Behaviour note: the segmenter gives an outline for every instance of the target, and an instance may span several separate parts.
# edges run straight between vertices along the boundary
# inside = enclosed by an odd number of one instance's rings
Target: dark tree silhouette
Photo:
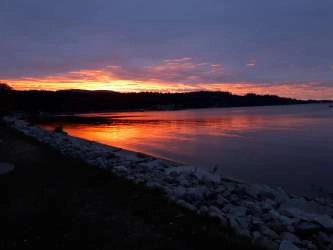
[[[75,90],[51,91],[22,91],[12,90],[7,84],[2,84],[0,94],[0,106],[6,107],[7,111],[20,111],[36,113],[45,112],[87,112],[117,110],[159,110],[203,108],[216,107],[260,106],[265,105],[275,105],[290,104],[307,103],[313,101],[302,101],[294,99],[268,95],[262,95],[250,94],[243,96],[236,95],[226,92],[208,92],[204,91],[200,92],[180,93],[158,93],[154,92],[130,93],[122,93],[110,91],[93,91]]]
[[[0,83],[0,118],[7,112],[12,109],[12,105],[10,103],[8,93],[9,93],[13,90],[12,89],[8,84],[1,82]]]
[[[7,84],[3,82],[0,82],[0,92],[8,92],[12,90],[12,87],[11,87]]]

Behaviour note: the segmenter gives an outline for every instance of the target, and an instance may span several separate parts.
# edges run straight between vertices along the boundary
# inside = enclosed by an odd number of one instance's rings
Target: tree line
[[[290,98],[285,98],[272,95],[266,95],[248,94],[244,96],[234,95],[228,92],[215,92],[205,91],[182,93],[163,93],[151,92],[129,93],[122,93],[110,91],[63,90],[57,91],[32,90],[26,91],[22,91],[14,90],[6,84],[0,82],[0,96],[1,112],[8,112],[14,111],[29,112],[89,112],[115,110],[160,110],[167,109],[169,110],[199,108],[221,107],[257,106],[308,103],[314,101],[303,101]]]

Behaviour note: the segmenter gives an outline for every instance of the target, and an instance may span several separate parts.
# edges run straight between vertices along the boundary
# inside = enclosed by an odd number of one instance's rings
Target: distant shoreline
[[[32,113],[28,112],[18,113],[23,117],[27,117],[30,119],[41,119],[41,121],[44,119],[53,119],[56,121],[64,119],[74,123],[80,123],[81,121],[87,124],[102,123],[106,123],[110,122],[106,119],[103,119],[103,117],[86,117],[83,115],[95,114],[118,113],[129,113],[134,112],[132,113],[141,112],[168,112],[187,111],[187,110],[191,111],[200,110],[219,109],[223,109],[246,108],[252,108],[277,107],[290,106],[313,105],[318,105],[327,104],[324,102],[317,102],[313,103],[307,103],[285,104],[269,105],[247,106],[239,106],[217,107],[191,108],[175,109],[164,109],[166,110],[158,109],[130,109],[126,110],[122,109],[115,109],[94,111],[72,112],[60,112],[54,113],[44,112]],[[329,104],[329,102],[326,103]]]
[[[194,108],[190,108],[174,110],[140,110],[136,109],[128,110],[108,110],[100,111],[80,112],[76,112],[48,113],[40,112],[42,113],[32,114],[27,113],[25,114],[20,114],[20,117],[34,124],[45,124],[52,123],[67,124],[65,123],[78,124],[93,125],[112,124],[113,117],[111,116],[104,117],[103,114],[112,113],[121,113],[159,112],[174,112],[202,110],[217,109],[223,109],[248,108],[254,108],[277,107],[289,106],[312,105],[322,105],[325,103],[302,103],[300,104],[290,104],[272,105],[250,106],[221,107]],[[96,116],[88,116],[91,114],[96,114]],[[118,119],[119,116],[114,117]]]
[[[56,114],[67,113],[88,113],[93,112],[124,111],[157,111],[178,110],[191,109],[214,108],[241,107],[264,106],[316,103],[328,103],[331,101],[303,100],[299,100],[291,98],[287,98],[271,95],[265,95],[249,94],[242,96],[238,95],[234,95],[228,92],[208,92],[208,91],[181,93],[158,93],[152,92],[130,93],[122,93],[107,91],[58,91],[54,92],[50,91],[16,91],[13,90],[0,92],[0,97],[5,106],[1,108],[6,112],[13,112],[18,111],[22,112],[37,113],[44,112]]]

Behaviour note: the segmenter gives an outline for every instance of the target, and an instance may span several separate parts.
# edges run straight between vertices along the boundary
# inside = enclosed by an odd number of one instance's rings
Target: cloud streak
[[[258,93],[259,94],[271,94],[302,99],[331,99],[333,95],[333,90],[331,82],[277,82],[271,83],[243,81],[243,82],[228,81],[224,80],[232,76],[232,72],[228,72],[221,64],[215,64],[204,62],[195,62],[192,58],[186,57],[177,59],[168,59],[156,64],[135,69],[131,68],[127,69],[121,66],[115,65],[108,65],[104,67],[96,69],[85,69],[38,77],[24,77],[16,79],[2,79],[2,81],[7,82],[17,89],[46,89],[50,90],[67,89],[81,89],[96,90],[100,89],[113,90],[123,92],[155,91],[164,92],[177,92],[200,91],[204,90],[209,91],[229,91],[236,94]]]
[[[195,0],[140,0],[136,1],[128,0],[56,0],[1,0],[0,5],[0,79],[9,81],[17,88],[49,88],[51,81],[53,87],[70,88],[112,88],[117,81],[117,89],[121,89],[121,83],[127,85],[122,88],[131,91],[144,90],[147,84],[162,83],[165,89],[175,89],[177,85],[180,91],[201,88],[206,89],[213,88],[214,84],[231,83],[248,90],[248,82],[253,86],[250,90],[262,91],[264,82],[275,94],[277,88],[302,90],[305,97],[310,95],[305,89],[312,88],[311,96],[326,98],[333,84],[333,52],[332,48],[333,34],[331,26],[333,22],[333,1],[291,0],[268,1],[264,0],[209,0],[205,1]],[[158,89],[162,86],[149,85],[150,89]],[[295,90],[289,94],[300,96]],[[302,88],[303,83],[308,87]]]

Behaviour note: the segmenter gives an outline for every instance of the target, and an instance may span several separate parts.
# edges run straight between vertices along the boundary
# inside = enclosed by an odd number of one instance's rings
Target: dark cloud
[[[153,77],[166,78],[171,81],[197,82],[196,80],[211,82],[216,80],[227,81],[275,82],[284,81],[295,82],[310,81],[333,82],[333,32],[331,27],[333,22],[333,2],[329,0],[281,0],[277,1],[257,0],[248,1],[242,0],[129,0],[0,0],[0,79],[31,76],[42,76],[82,69],[92,69],[114,64],[126,69],[126,78],[130,69],[136,77],[146,71],[147,67],[152,69],[158,65],[165,64],[165,60],[173,60],[189,57],[196,63],[207,63],[207,65],[223,65],[223,71],[210,75],[208,68],[201,67],[186,69],[171,76],[164,71],[157,72]]]

